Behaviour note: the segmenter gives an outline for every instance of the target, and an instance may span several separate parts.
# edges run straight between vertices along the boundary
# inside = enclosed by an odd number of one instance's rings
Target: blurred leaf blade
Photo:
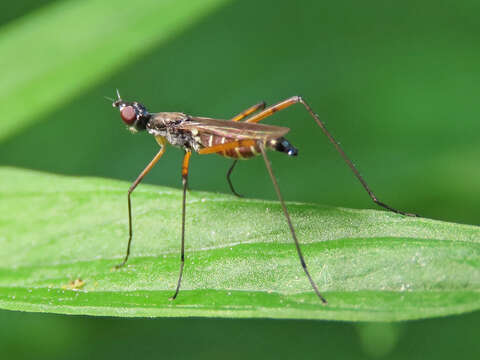
[[[5,55],[0,58],[0,66],[3,70],[0,85],[0,96],[3,106],[5,119],[15,119],[15,121],[4,121],[0,130],[0,140],[7,138],[16,132],[26,127],[45,114],[113,74],[123,66],[146,53],[152,47],[168,40],[229,0],[144,1],[132,11],[131,2],[124,0],[108,1],[88,0],[86,1],[62,1],[51,4],[13,22],[0,29],[0,52]]]
[[[407,218],[381,211],[344,209],[290,202],[289,207],[311,271],[330,304],[323,307],[313,293],[301,269],[278,204],[270,201],[237,199],[227,195],[191,192],[188,196],[187,217],[187,256],[183,290],[175,302],[169,301],[178,273],[180,209],[181,191],[163,187],[141,186],[134,195],[135,236],[129,266],[119,271],[110,271],[121,259],[125,250],[127,230],[125,202],[127,183],[108,179],[66,177],[9,168],[1,168],[1,212],[0,308],[16,310],[112,316],[181,316],[290,318],[385,321],[413,319],[461,313],[480,309],[480,231],[478,227],[421,219]],[[72,291],[71,280],[82,279],[86,285]]]

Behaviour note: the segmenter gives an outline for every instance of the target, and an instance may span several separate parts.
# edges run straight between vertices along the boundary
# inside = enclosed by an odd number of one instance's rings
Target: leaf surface
[[[175,287],[179,268],[181,192],[176,189],[141,184],[133,194],[134,234],[131,256],[127,266],[119,270],[111,270],[122,259],[126,246],[128,230],[126,202],[128,183],[109,179],[69,177],[0,167],[0,308],[15,310],[110,316],[167,316],[254,317],[386,321],[424,318],[469,312],[480,308],[480,229],[474,226],[455,224],[420,218],[409,218],[383,211],[337,208],[301,203],[287,203],[309,268],[329,304],[323,307],[313,292],[303,272],[278,202],[252,199],[238,199],[228,195],[190,191],[187,198],[186,257],[184,279],[179,297],[174,301],[169,300]],[[80,278],[85,284],[78,289],[72,289],[72,282]]]

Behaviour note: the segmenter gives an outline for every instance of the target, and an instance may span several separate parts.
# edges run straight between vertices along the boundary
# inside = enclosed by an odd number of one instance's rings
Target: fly
[[[229,120],[222,120],[203,117],[198,117],[179,112],[166,112],[150,113],[143,104],[136,102],[129,102],[123,101],[117,89],[117,100],[113,102],[113,106],[119,109],[121,118],[131,132],[146,131],[154,136],[160,147],[158,152],[129,188],[128,195],[129,236],[126,254],[123,260],[116,268],[124,267],[129,257],[133,232],[132,228],[131,195],[136,187],[164,154],[167,143],[181,148],[185,151],[182,167],[182,183],[183,187],[181,233],[181,245],[180,268],[176,289],[171,299],[175,299],[179,293],[181,284],[185,260],[185,231],[186,195],[190,157],[193,151],[202,154],[215,154],[234,159],[232,164],[227,173],[227,180],[233,195],[240,196],[235,190],[230,178],[232,172],[238,160],[251,158],[258,155],[262,155],[267,170],[280,203],[300,260],[301,265],[313,289],[320,300],[326,305],[327,302],[310,274],[306,263],[289,214],[282,196],[267,155],[267,149],[285,153],[289,156],[297,156],[298,151],[284,136],[289,132],[290,128],[260,124],[259,122],[275,113],[298,103],[302,104],[342,157],[374,202],[387,210],[407,216],[418,216],[397,210],[378,200],[353,163],[326,128],[324,123],[301,96],[294,96],[267,108],[265,102],[254,105]]]

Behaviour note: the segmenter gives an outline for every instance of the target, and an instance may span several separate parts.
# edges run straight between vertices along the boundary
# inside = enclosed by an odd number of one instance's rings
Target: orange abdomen
[[[250,146],[241,146],[231,149],[216,153],[222,156],[231,158],[236,159],[247,159],[260,154],[261,152],[257,144]],[[237,140],[238,139],[211,134],[201,134],[200,138],[202,145],[206,148],[218,145],[229,143]]]

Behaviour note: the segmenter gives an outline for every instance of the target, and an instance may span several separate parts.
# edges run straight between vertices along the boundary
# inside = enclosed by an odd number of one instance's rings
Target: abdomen
[[[225,157],[235,159],[247,159],[262,154],[258,144],[250,146],[241,146],[216,153]],[[290,156],[296,156],[298,152],[297,149],[292,146],[287,139],[282,137],[277,139],[267,140],[266,147],[277,151],[286,153]],[[228,143],[236,141],[238,139],[211,134],[202,134],[200,137],[200,143],[205,148]]]
[[[250,146],[240,146],[233,149],[229,149],[225,151],[220,152],[216,153],[225,157],[236,159],[247,159],[257,155],[262,154],[257,144]],[[200,138],[202,146],[205,148],[228,143],[236,141],[238,139],[211,134],[201,134]]]

